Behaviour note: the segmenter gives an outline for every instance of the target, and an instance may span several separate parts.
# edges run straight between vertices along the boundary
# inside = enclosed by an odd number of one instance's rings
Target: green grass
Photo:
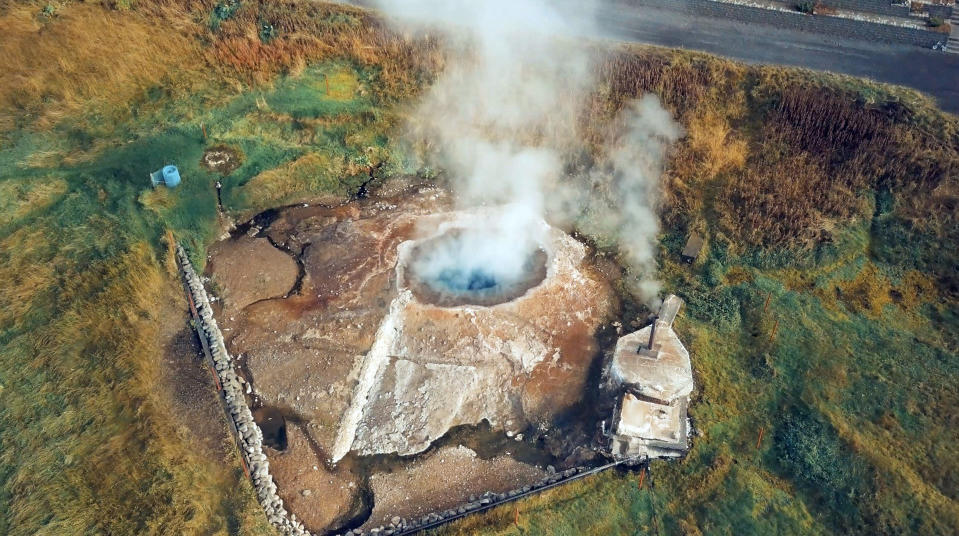
[[[905,295],[918,290],[903,270],[923,269],[933,256],[934,239],[895,243],[895,248],[909,248],[909,256],[889,253],[888,232],[876,222],[865,221],[845,228],[834,245],[826,245],[800,259],[798,252],[756,252],[735,256],[712,240],[713,248],[693,267],[677,264],[680,237],[667,234],[662,241],[666,287],[686,299],[686,306],[676,325],[693,358],[698,389],[689,414],[700,432],[687,458],[680,462],[655,462],[643,491],[638,488],[638,475],[606,473],[580,484],[518,503],[520,526],[515,526],[512,505],[485,516],[434,532],[438,534],[781,534],[886,533],[949,534],[959,527],[955,449],[958,399],[952,386],[958,377],[955,305],[939,300],[933,285],[897,306],[888,295],[890,289]],[[869,303],[839,298],[835,290],[865,277],[881,282],[886,294],[869,296],[884,303],[876,317]]]
[[[223,142],[244,152],[243,165],[224,181],[224,200],[229,214],[250,214],[286,199],[265,199],[243,188],[255,177],[312,152],[346,162],[367,162],[367,144],[383,146],[386,138],[375,131],[373,93],[356,94],[364,80],[347,63],[331,62],[278,81],[274,86],[230,96],[221,92],[178,103],[162,97],[141,102],[139,117],[109,134],[91,116],[60,125],[55,133],[16,132],[0,154],[0,188],[5,193],[0,222],[0,279],[4,280],[0,321],[0,534],[121,534],[223,532],[242,534],[269,532],[247,485],[237,487],[237,460],[204,460],[184,450],[190,442],[174,439],[175,424],[149,389],[161,350],[153,345],[151,324],[168,321],[157,308],[162,292],[177,291],[169,272],[167,231],[187,246],[202,265],[205,248],[219,235],[214,184],[219,176],[199,165],[204,148]],[[151,189],[147,174],[170,162],[179,167],[183,181],[176,189]],[[310,193],[347,197],[357,182],[345,177],[307,185]],[[37,157],[46,153],[71,155],[68,162]],[[297,121],[318,120],[304,137]],[[332,95],[326,100],[326,74],[333,74]],[[197,103],[216,104],[195,113]]]
[[[676,326],[692,354],[698,388],[690,411],[700,435],[685,461],[655,462],[642,490],[636,474],[606,473],[518,503],[519,525],[515,526],[513,505],[434,531],[441,534],[687,534],[954,533],[959,529],[957,439],[959,319],[955,302],[957,225],[945,213],[924,226],[902,208],[931,196],[929,190],[907,188],[914,169],[930,184],[956,160],[955,123],[913,93],[843,77],[744,67],[701,55],[644,49],[628,52],[633,60],[588,128],[600,131],[630,91],[654,90],[686,122],[708,108],[725,114],[748,169],[754,155],[785,148],[766,146],[767,125],[792,119],[773,105],[798,86],[798,104],[826,86],[833,95],[810,128],[843,134],[825,122],[834,103],[852,101],[898,110],[895,133],[904,145],[935,131],[936,152],[919,142],[916,159],[888,168],[890,188],[871,182],[848,196],[862,208],[828,220],[830,242],[768,246],[745,241],[711,196],[735,171],[702,163],[705,157],[680,145],[673,160],[689,191],[666,198],[667,229],[661,238],[660,274],[666,288],[687,300]],[[417,155],[391,139],[404,103],[389,87],[405,95],[430,78],[418,71],[415,83],[397,76],[398,68],[331,56],[251,88],[210,69],[210,80],[177,91],[160,79],[125,102],[68,115],[41,130],[19,115],[0,140],[0,534],[264,534],[270,532],[234,460],[208,460],[194,454],[154,384],[158,368],[157,326],[170,321],[166,295],[178,292],[170,265],[168,232],[188,247],[199,265],[221,230],[213,185],[219,176],[199,165],[204,149],[223,144],[243,152],[242,165],[222,181],[226,216],[240,220],[271,207],[321,198],[347,199],[375,164],[386,177],[418,171]],[[676,262],[690,224],[708,237],[708,249],[693,267]],[[184,182],[173,190],[149,188],[147,174],[168,163],[178,165]],[[243,13],[222,6],[198,13],[195,19],[226,33]],[[352,33],[359,20],[355,14],[321,12],[324,18]],[[823,137],[802,130],[795,138],[810,145]],[[849,107],[844,120],[876,111]],[[716,168],[720,175],[705,178],[696,170]],[[616,245],[597,235],[596,243],[614,250]],[[705,147],[720,154],[729,146]]]

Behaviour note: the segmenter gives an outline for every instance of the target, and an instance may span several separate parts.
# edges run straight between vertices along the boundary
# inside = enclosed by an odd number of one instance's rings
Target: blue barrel
[[[168,187],[174,187],[179,184],[181,179],[177,167],[174,165],[167,165],[162,168],[162,175],[163,183]]]

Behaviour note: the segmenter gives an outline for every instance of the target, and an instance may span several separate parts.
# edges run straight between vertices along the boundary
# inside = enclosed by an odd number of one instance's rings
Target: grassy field
[[[410,103],[443,66],[442,46],[436,39],[395,36],[368,13],[308,2],[39,4],[24,2],[0,7],[0,69],[9,74],[0,98],[0,534],[270,534],[235,460],[204,457],[170,411],[169,394],[156,387],[163,324],[186,321],[160,305],[177,288],[169,251],[171,236],[189,247],[200,264],[224,225],[217,217],[214,181],[223,180],[223,207],[236,220],[285,203],[347,198],[376,165],[384,177],[422,172],[416,151],[393,139]],[[914,93],[837,76],[741,65],[703,55],[636,47],[611,50],[597,67],[600,83],[581,121],[582,153],[598,160],[601,132],[626,101],[650,90],[660,96],[689,133],[674,149],[665,180],[660,267],[665,286],[688,302],[677,328],[692,352],[698,388],[691,414],[701,435],[682,463],[655,463],[640,490],[637,474],[604,474],[436,531],[442,534],[585,534],[956,533],[959,529],[957,354],[959,122]],[[206,148],[224,145],[243,154],[239,168],[223,178],[199,163]],[[179,166],[185,181],[175,190],[150,190],[146,174],[171,161]],[[693,267],[676,263],[690,229],[707,236],[707,248]],[[153,39],[160,27],[173,30],[169,39]]]

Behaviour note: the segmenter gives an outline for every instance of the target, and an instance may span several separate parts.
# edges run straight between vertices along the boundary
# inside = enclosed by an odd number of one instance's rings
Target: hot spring
[[[546,278],[548,254],[541,245],[494,231],[470,228],[456,228],[417,243],[410,252],[408,265],[405,271],[408,286],[419,301],[445,307],[468,305],[489,306],[513,300],[540,284]]]

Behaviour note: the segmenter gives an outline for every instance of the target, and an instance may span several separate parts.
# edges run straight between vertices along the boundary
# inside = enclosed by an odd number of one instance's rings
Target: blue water
[[[492,274],[481,268],[477,268],[465,269],[457,267],[452,267],[441,270],[437,277],[436,282],[451,291],[456,293],[481,291],[495,287],[499,284],[497,278]]]

